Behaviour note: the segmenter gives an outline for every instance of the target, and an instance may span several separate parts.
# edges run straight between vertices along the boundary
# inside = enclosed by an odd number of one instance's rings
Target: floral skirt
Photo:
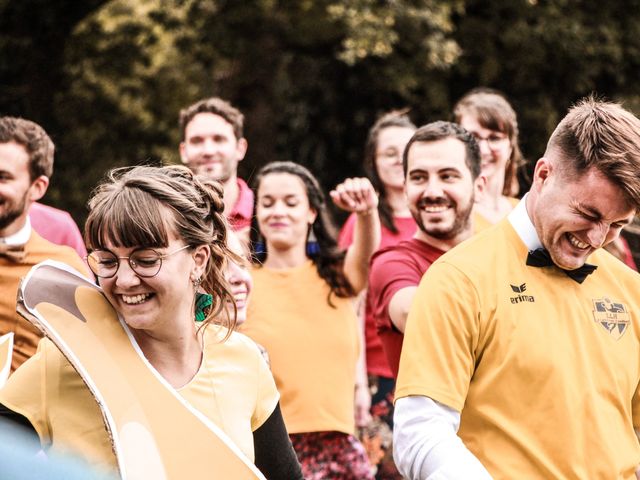
[[[303,477],[307,480],[373,480],[372,470],[363,446],[353,435],[339,432],[330,431],[326,432],[312,432],[289,434],[291,440],[302,468]]]
[[[369,383],[371,394],[371,412],[372,420],[366,427],[359,429],[358,435],[364,446],[370,462],[374,467],[376,480],[401,480],[402,476],[398,472],[393,459],[393,447],[392,443],[393,435],[393,407],[395,380],[390,378],[369,375]]]

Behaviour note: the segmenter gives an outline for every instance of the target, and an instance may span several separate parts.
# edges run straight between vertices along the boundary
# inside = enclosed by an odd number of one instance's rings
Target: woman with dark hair
[[[354,436],[354,395],[359,344],[359,330],[353,299],[366,285],[369,258],[378,246],[380,229],[375,191],[367,179],[348,179],[331,192],[331,198],[339,207],[356,214],[353,245],[345,252],[338,248],[323,193],[317,181],[306,168],[291,162],[273,162],[262,168],[255,177],[256,205],[252,247],[256,263],[252,272],[254,280],[252,299],[243,332],[267,349],[276,383],[281,394],[283,417],[307,480],[323,479],[348,480],[372,478],[369,464],[362,446]]]
[[[516,113],[504,96],[497,91],[485,88],[478,88],[472,90],[463,96],[454,107],[454,120],[472,134],[478,142],[480,149],[482,174],[486,179],[484,194],[474,207],[474,225],[476,231],[482,230],[504,218],[518,202],[516,196],[520,190],[517,176],[518,170],[525,162],[519,147],[518,140],[519,131]]]
[[[365,171],[379,197],[378,210],[382,226],[381,249],[388,244],[408,238],[415,233],[416,225],[408,209],[404,195],[404,176],[402,162],[402,156],[406,145],[416,128],[404,111],[392,111],[381,116],[369,130],[364,152],[364,165]],[[356,217],[352,213],[339,233],[339,245],[344,248],[348,247],[353,239],[353,227]]]
[[[378,118],[369,131],[364,151],[364,165],[366,173],[379,196],[378,210],[381,224],[380,250],[412,237],[417,227],[407,205],[404,193],[404,177],[402,156],[406,145],[414,133],[416,128],[404,110],[395,110],[387,113]],[[373,461],[377,462],[377,471],[376,478],[400,478],[392,458],[391,439],[393,391],[394,383],[393,374],[388,364],[368,302],[364,297],[359,309],[364,324],[365,356],[366,368],[370,389],[368,402],[371,406],[372,421],[364,422],[358,427],[365,427],[361,436]],[[340,231],[339,246],[345,249],[349,247],[353,241],[353,228],[357,216],[351,214]]]
[[[255,463],[267,478],[301,478],[301,473],[280,413],[279,396],[272,375],[257,346],[247,337],[233,331],[236,322],[234,309],[224,308],[233,302],[233,296],[225,279],[225,266],[228,258],[236,258],[227,245],[227,223],[223,214],[222,188],[218,182],[194,176],[188,168],[180,166],[154,167],[141,166],[114,170],[91,196],[84,237],[90,251],[87,260],[107,300],[125,323],[149,364],[188,404],[226,433],[242,454]],[[91,464],[113,469],[116,465],[100,408],[72,366],[46,337],[39,345],[38,353],[17,370],[0,393],[0,403],[25,417],[39,435],[43,447],[56,451],[72,451]],[[202,295],[209,296],[208,307],[200,324],[194,320],[203,313],[198,307]]]

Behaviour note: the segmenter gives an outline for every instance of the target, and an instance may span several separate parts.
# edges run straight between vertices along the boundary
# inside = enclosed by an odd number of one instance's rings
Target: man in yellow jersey
[[[600,478],[633,479],[640,460],[640,445],[635,431],[640,428],[640,276],[600,247],[617,238],[622,227],[632,220],[640,204],[640,120],[620,106],[587,98],[571,109],[552,134],[543,157],[536,163],[531,190],[506,219],[445,254],[430,267],[420,284],[408,317],[396,391],[394,457],[401,473],[411,479],[441,478],[506,479]]]

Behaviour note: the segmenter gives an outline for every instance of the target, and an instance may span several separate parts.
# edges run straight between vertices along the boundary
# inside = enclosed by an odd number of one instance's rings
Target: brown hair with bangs
[[[640,208],[640,179],[638,175],[640,171],[640,119],[623,108],[620,104],[599,100],[590,95],[572,107],[553,132],[548,142],[545,157],[559,151],[561,158],[560,168],[564,169],[567,175],[579,176],[585,173],[591,168],[595,168],[622,190],[628,203],[636,208]]]
[[[108,241],[119,247],[167,248],[171,233],[190,246],[209,245],[211,254],[202,279],[201,289],[213,295],[213,305],[202,326],[212,322],[221,324],[229,329],[228,336],[235,326],[235,303],[224,274],[227,259],[240,260],[226,247],[227,222],[224,216],[223,190],[221,184],[208,178],[196,176],[187,167],[174,165],[162,167],[142,166],[118,168],[109,172],[106,178],[94,191],[88,203],[89,212],[84,231],[85,241],[89,250],[103,249]],[[234,306],[234,313],[232,318],[225,307],[229,301]]]
[[[512,150],[511,155],[505,169],[504,185],[502,195],[514,197],[518,194],[519,186],[517,177],[518,169],[526,163],[519,146],[518,139],[519,131],[516,113],[503,94],[495,90],[482,87],[472,90],[465,94],[456,104],[454,108],[454,122],[460,123],[463,115],[469,115],[475,118],[483,128],[504,133],[509,139]]]

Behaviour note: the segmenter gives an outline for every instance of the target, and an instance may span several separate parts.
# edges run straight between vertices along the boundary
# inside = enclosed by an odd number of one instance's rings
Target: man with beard
[[[395,412],[394,458],[401,473],[408,479],[445,478],[502,479],[633,478],[640,461],[640,365],[640,275],[601,248],[617,238],[622,228],[633,220],[640,205],[640,120],[618,105],[589,98],[572,107],[550,136],[544,156],[536,162],[531,189],[503,221],[471,238],[436,261],[421,280],[409,313],[397,381]]]
[[[413,237],[380,250],[372,257],[369,276],[369,286],[366,299],[368,311],[372,314],[393,378],[377,377],[377,389],[372,398],[372,409],[384,423],[377,426],[377,432],[372,429],[364,434],[375,437],[388,438],[393,427],[393,395],[407,314],[421,278],[430,265],[445,252],[473,234],[471,214],[474,201],[484,188],[484,177],[480,177],[480,154],[478,145],[473,136],[456,124],[439,121],[420,127],[413,135],[404,149],[403,160],[405,201],[418,227]],[[380,468],[375,477],[379,479],[392,479],[401,478],[392,461],[392,445],[386,439],[382,444],[385,457],[389,455],[389,461],[380,462]]]
[[[369,278],[368,307],[373,314],[393,375],[397,376],[404,331],[408,312],[420,280],[431,264],[444,253],[472,235],[471,212],[477,195],[481,193],[484,186],[484,177],[480,176],[480,159],[479,148],[473,136],[458,125],[448,122],[438,121],[421,127],[414,133],[406,147],[403,156],[405,197],[410,211],[418,226],[413,238],[380,250],[372,257]]]
[[[44,195],[48,187],[53,168],[54,145],[44,130],[33,122],[19,118],[9,117],[0,117],[0,335],[14,332],[14,343],[12,365],[12,371],[35,353],[37,344],[41,336],[33,326],[16,313],[16,295],[20,280],[35,264],[48,259],[58,260],[66,263],[83,273],[88,273],[85,265],[73,248],[53,244],[45,240],[32,229],[28,214],[30,206]]]
[[[216,97],[212,97],[197,102],[181,111],[179,120],[182,139],[179,149],[182,162],[197,174],[205,175],[223,184],[224,192],[225,214],[232,228],[247,246],[249,239],[249,232],[253,210],[254,194],[244,181],[237,176],[238,163],[244,158],[249,144],[243,135],[244,115],[228,102]]]

